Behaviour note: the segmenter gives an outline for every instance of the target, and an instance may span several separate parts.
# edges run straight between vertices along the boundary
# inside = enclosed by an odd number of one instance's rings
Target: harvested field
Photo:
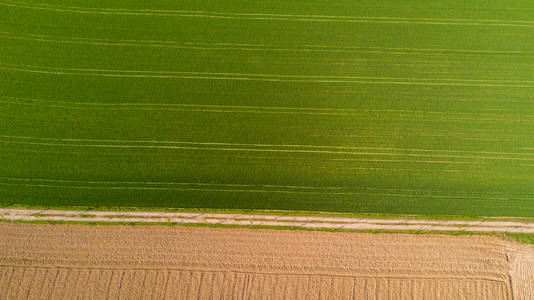
[[[140,226],[105,226],[14,224],[0,224],[0,290],[7,292],[0,295],[0,299],[41,298],[59,299],[79,297],[83,299],[117,298],[124,299],[328,299],[531,299],[533,288],[528,276],[532,273],[532,248],[523,248],[499,239],[487,237],[462,237],[423,235],[381,235],[346,233],[170,227]]]

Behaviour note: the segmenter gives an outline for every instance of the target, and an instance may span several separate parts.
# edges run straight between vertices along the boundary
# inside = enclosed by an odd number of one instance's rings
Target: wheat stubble
[[[0,288],[5,292],[0,294],[0,299],[105,299],[356,299],[523,299],[528,299],[532,292],[532,282],[526,277],[532,274],[532,262],[529,251],[498,239],[489,237],[431,235],[371,234],[239,229],[170,227],[166,226],[101,226],[14,224],[2,223],[0,227]]]

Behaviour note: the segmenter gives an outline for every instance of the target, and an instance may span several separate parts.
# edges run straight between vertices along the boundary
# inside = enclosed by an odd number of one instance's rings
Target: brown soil
[[[534,299],[534,247],[530,246],[517,246],[511,249],[511,257],[512,261],[511,266],[511,274],[513,293],[516,297],[513,299],[521,299],[530,300]]]
[[[400,299],[531,299],[533,266],[532,250],[491,237],[428,235],[372,234],[237,229],[154,226],[103,226],[16,224],[2,223],[0,227],[0,292],[0,299],[105,299]]]

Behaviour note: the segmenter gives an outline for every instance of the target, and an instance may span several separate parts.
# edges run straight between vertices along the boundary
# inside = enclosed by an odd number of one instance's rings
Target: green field
[[[50,0],[38,1],[0,0],[0,203],[45,206],[109,206],[306,210],[360,213],[534,217],[534,1],[471,0],[427,1],[406,0],[362,1],[227,0],[209,1],[190,0],[114,1]]]

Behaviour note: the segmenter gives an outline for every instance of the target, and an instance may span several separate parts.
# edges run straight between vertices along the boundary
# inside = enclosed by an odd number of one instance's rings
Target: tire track
[[[320,195],[336,195],[340,196],[359,195],[363,195],[380,196],[396,198],[408,198],[419,199],[423,198],[434,199],[470,199],[481,200],[481,197],[460,195],[438,195],[387,193],[352,191],[329,192],[327,191],[322,192],[308,191],[283,190],[267,189],[223,189],[219,188],[169,187],[154,187],[122,186],[92,186],[70,185],[58,185],[48,184],[0,182],[0,185],[9,186],[35,187],[40,188],[67,189],[94,190],[125,190],[170,191],[187,191],[210,192],[235,193],[256,193],[267,194],[271,193],[280,194]],[[530,197],[512,197],[514,198],[490,197],[484,196],[483,199],[505,201],[509,204],[515,202],[522,203],[527,200],[534,199]]]
[[[319,45],[304,45],[297,47],[282,47],[272,44],[254,44],[232,43],[203,43],[181,42],[161,40],[133,40],[105,39],[74,37],[28,34],[23,36],[8,32],[0,32],[0,38],[55,43],[91,45],[112,46],[152,47],[163,48],[189,49],[206,50],[228,50],[251,51],[303,52],[325,52],[344,53],[367,52],[379,53],[383,52],[398,55],[431,54],[470,55],[468,54],[513,55],[532,56],[534,53],[519,51],[485,50],[468,49],[420,48],[384,47],[357,47],[341,46]]]
[[[185,146],[184,144],[197,145],[202,145],[201,143],[189,142],[175,142],[182,144],[181,146],[167,145],[150,145],[116,144],[112,143],[106,144],[77,144],[60,141],[58,142],[7,140],[0,141],[0,143],[8,144],[25,145],[53,147],[80,148],[138,149],[154,149],[177,150],[211,151],[224,152],[251,152],[274,153],[312,154],[340,155],[357,156],[380,156],[421,157],[426,158],[428,157],[454,159],[470,159],[489,160],[518,161],[527,162],[534,161],[534,158],[516,157],[481,156],[469,155],[435,154],[405,153],[369,152],[342,151],[324,150],[292,149],[247,148],[245,147],[213,147]],[[465,164],[479,164],[474,162],[450,162],[448,163]],[[380,160],[374,159],[370,161],[387,162],[389,160]],[[341,161],[346,160],[351,161],[347,158],[337,159]],[[440,162],[442,163],[447,161],[430,161],[435,163]],[[514,153],[513,155],[524,155],[526,154],[518,154]],[[390,160],[389,162],[397,162],[394,160]],[[405,161],[401,159],[399,162]],[[526,155],[533,155],[527,153]]]
[[[24,105],[45,106],[49,108],[57,108],[108,111],[122,110],[127,111],[135,110],[156,111],[178,111],[201,112],[224,113],[245,113],[268,114],[291,115],[334,116],[359,116],[368,115],[375,116],[379,114],[392,114],[398,117],[408,118],[430,116],[434,119],[438,116],[442,119],[448,120],[491,121],[501,121],[510,120],[511,115],[499,114],[477,113],[451,112],[392,110],[366,109],[343,109],[297,108],[240,106],[204,105],[183,104],[137,103],[96,103],[59,101],[38,99],[7,97],[0,96],[0,103],[19,105]],[[521,119],[520,122],[527,122],[533,120],[527,119]],[[453,118],[447,116],[462,116]],[[477,119],[472,117],[477,115]]]
[[[247,81],[282,82],[307,83],[346,83],[408,85],[451,86],[490,87],[511,87],[534,88],[534,81],[512,80],[455,79],[427,78],[407,78],[385,77],[347,76],[313,75],[304,75],[262,74],[230,73],[161,71],[124,70],[100,69],[58,68],[39,66],[0,64],[0,70],[7,70],[30,73],[58,75],[109,77],[140,78],[181,79],[218,80]]]
[[[172,17],[202,18],[215,19],[240,20],[275,21],[310,22],[360,23],[406,24],[431,25],[477,26],[516,27],[534,27],[534,21],[516,20],[483,19],[425,18],[394,17],[378,16],[342,16],[320,15],[303,15],[281,14],[251,13],[214,12],[202,11],[170,10],[117,9],[107,8],[95,8],[37,4],[31,4],[27,2],[7,0],[1,0],[0,5],[4,6],[29,9],[51,11],[69,13],[107,15],[155,16]]]

